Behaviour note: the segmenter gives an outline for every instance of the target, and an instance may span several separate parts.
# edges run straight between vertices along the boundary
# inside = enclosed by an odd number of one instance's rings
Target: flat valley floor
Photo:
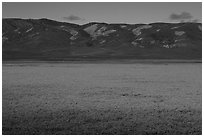
[[[3,63],[2,72],[3,79],[2,98],[2,130],[3,134],[83,134],[134,134],[138,135],[153,134],[202,134],[202,63],[109,63],[40,63],[36,62],[32,63],[17,63]]]

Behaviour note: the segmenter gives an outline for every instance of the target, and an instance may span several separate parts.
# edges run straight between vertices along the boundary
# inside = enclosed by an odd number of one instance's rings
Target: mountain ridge
[[[169,23],[159,22],[147,24],[125,24],[92,22],[81,25],[70,23],[57,21],[44,18],[40,19],[31,19],[9,18],[2,18],[2,54],[3,60],[13,60],[24,59],[37,60],[67,60],[75,58],[94,58],[98,59],[107,58],[105,59],[111,58],[154,59],[202,59],[202,23]]]

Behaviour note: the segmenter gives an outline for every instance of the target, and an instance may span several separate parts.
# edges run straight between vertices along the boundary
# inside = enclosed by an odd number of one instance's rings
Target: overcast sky
[[[202,2],[189,3],[191,2],[171,3],[164,2],[162,3],[155,2],[153,3],[149,2],[141,3],[137,2],[129,3],[131,2],[125,3],[97,3],[99,2],[91,3],[81,3],[83,2],[73,3],[68,2],[66,3],[30,3],[32,2],[24,3],[17,3],[11,2],[7,3],[3,2],[3,12],[2,14],[3,18],[47,18],[60,21],[75,23],[82,24],[94,21],[112,23],[129,23],[133,24],[140,23],[165,22],[177,22],[188,21],[201,22],[202,18]]]

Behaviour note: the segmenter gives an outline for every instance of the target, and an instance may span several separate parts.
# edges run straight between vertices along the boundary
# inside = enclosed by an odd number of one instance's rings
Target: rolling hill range
[[[140,24],[111,24],[95,22],[87,23],[89,24],[80,25],[62,22],[46,19],[32,19],[4,18],[2,21],[2,52],[3,60],[16,60],[20,59],[37,60],[69,60],[74,58],[93,59],[117,59],[121,58],[142,59],[202,59],[202,23],[162,23]]]

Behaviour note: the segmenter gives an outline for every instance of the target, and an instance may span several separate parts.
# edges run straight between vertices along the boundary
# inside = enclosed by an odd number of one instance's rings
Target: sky
[[[2,7],[2,18],[32,18],[36,19],[41,18],[46,18],[64,22],[67,22],[79,24],[84,24],[90,22],[95,22],[118,23],[125,23],[134,24],[143,23],[164,22],[184,22],[188,21],[195,22],[202,22],[202,3],[200,2],[143,2],[145,3],[139,2],[116,2],[118,3],[112,2],[79,2],[75,3],[71,2],[14,2],[3,2]]]

